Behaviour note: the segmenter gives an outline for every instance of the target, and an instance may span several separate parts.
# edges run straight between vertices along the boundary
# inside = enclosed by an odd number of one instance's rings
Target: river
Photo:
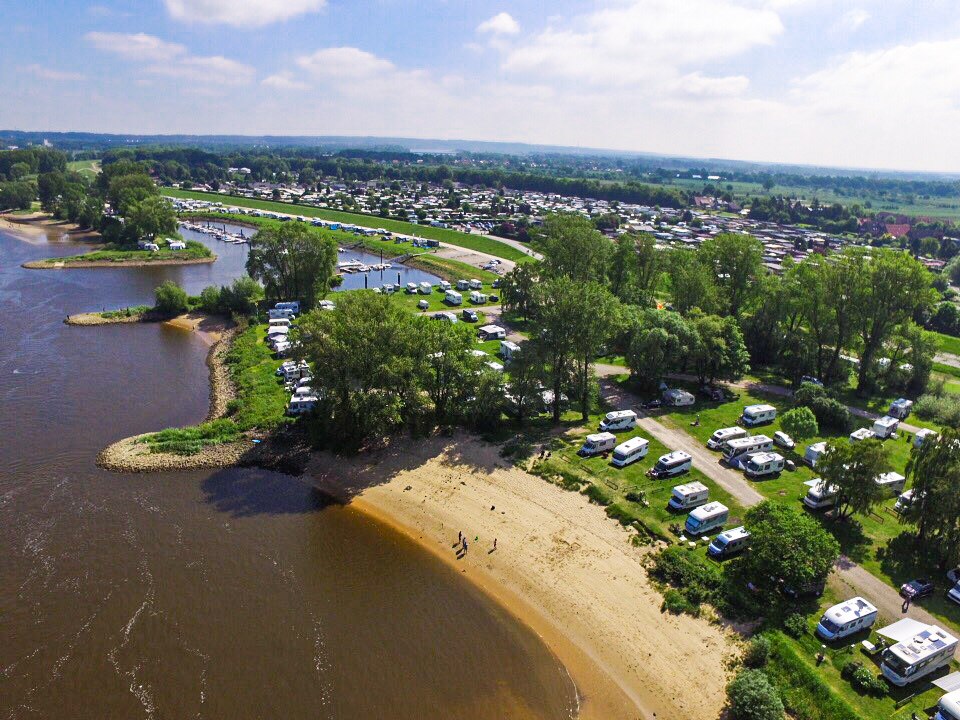
[[[539,638],[457,574],[405,537],[352,509],[329,504],[304,480],[255,469],[124,476],[98,470],[93,461],[100,447],[128,435],[201,420],[207,405],[206,345],[197,334],[158,324],[79,328],[62,324],[68,313],[152,302],[153,287],[170,278],[194,294],[208,284],[225,284],[242,272],[247,247],[209,241],[221,258],[211,265],[137,269],[23,270],[22,261],[79,252],[77,243],[56,236],[24,239],[0,232],[0,718],[479,718],[570,718],[576,694],[564,669]]]

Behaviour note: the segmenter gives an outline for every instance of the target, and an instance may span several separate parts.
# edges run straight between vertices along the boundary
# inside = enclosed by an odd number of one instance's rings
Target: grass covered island
[[[96,267],[130,267],[164,265],[183,265],[209,263],[214,262],[217,257],[209,248],[197,241],[187,240],[185,249],[171,249],[166,246],[154,251],[148,249],[144,250],[113,244],[108,244],[94,251],[77,255],[51,258],[24,263],[23,267],[30,269],[54,269]]]

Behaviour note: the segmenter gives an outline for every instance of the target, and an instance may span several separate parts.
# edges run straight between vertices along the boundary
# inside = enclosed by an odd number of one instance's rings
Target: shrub
[[[208,286],[201,291],[199,302],[199,307],[204,311],[208,313],[216,313],[220,311],[220,289],[215,286]]]
[[[655,554],[650,572],[653,577],[679,590],[690,603],[697,605],[703,602],[717,602],[724,584],[722,573],[718,566],[693,553],[688,552],[680,546],[671,546]]]
[[[610,505],[611,501],[606,495],[604,491],[594,484],[590,484],[583,490],[583,494],[587,496],[590,501],[602,506]]]
[[[170,315],[176,315],[185,312],[188,307],[188,297],[186,292],[175,283],[168,280],[155,289],[156,307],[159,312]]]
[[[802,615],[798,613],[792,613],[785,619],[783,624],[785,632],[794,638],[798,638],[807,632],[807,625],[806,618]]]
[[[750,642],[747,647],[743,660],[744,665],[749,668],[759,668],[765,666],[769,658],[770,650],[770,640],[764,635],[756,635]]]
[[[938,397],[933,394],[927,394],[920,397],[914,405],[914,412],[922,419],[935,421],[941,424],[953,426],[960,424],[960,398],[948,395]]]
[[[626,526],[630,525],[634,519],[633,515],[626,509],[615,503],[607,506],[605,511],[607,516],[619,522],[621,525]]]
[[[819,430],[816,417],[812,410],[809,407],[801,406],[786,411],[781,418],[781,428],[790,435],[798,442],[815,436],[819,434]]]
[[[841,671],[841,677],[850,682],[853,688],[859,692],[877,697],[881,697],[885,695],[887,691],[887,687],[886,683],[881,676],[877,675],[864,667],[859,662],[851,661],[844,666]]]
[[[810,406],[821,428],[842,433],[849,431],[852,421],[850,411],[840,402],[831,398],[822,397],[814,399]]]
[[[731,719],[736,720],[782,720],[784,712],[783,704],[775,688],[763,671],[754,669],[742,670],[727,687],[727,695]]]
[[[682,593],[675,589],[668,589],[664,595],[664,599],[660,610],[676,614],[688,613],[695,616],[699,615],[699,608],[691,603]]]

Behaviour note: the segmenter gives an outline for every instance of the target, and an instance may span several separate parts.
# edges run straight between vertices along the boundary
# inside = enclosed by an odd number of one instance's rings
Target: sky
[[[0,129],[160,134],[351,135],[527,142],[690,156],[847,167],[960,172],[960,19],[955,0],[283,0],[35,0],[0,0],[5,40],[0,46]]]

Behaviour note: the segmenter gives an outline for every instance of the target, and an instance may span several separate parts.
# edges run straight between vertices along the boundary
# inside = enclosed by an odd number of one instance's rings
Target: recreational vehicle
[[[777,414],[776,408],[771,405],[765,404],[749,405],[744,408],[741,418],[741,422],[748,427],[752,427],[773,422],[776,418]]]
[[[470,281],[463,279],[459,279],[456,284],[456,289],[461,291],[470,290]]]
[[[620,410],[607,413],[600,424],[599,429],[605,432],[613,432],[633,429],[637,423],[637,414],[632,410]]]
[[[616,436],[608,432],[592,434],[587,436],[583,445],[580,449],[577,454],[583,457],[590,457],[613,450],[616,444]]]
[[[441,280],[439,283],[439,290],[445,292],[451,290],[452,286],[449,282],[445,280]]]
[[[692,535],[703,535],[723,526],[729,518],[729,509],[720,502],[710,502],[695,509],[689,514],[685,524],[685,531]]]
[[[916,432],[913,444],[918,448],[929,438],[934,440],[938,435],[934,430],[923,428]]]
[[[299,301],[283,301],[275,304],[274,309],[287,309],[291,311],[295,314],[300,314],[300,305]]]
[[[708,547],[708,553],[713,557],[719,559],[725,558],[737,553],[745,549],[749,543],[750,533],[742,526],[723,532],[717,535]]]
[[[934,716],[934,720],[960,720],[960,690],[954,690],[942,696],[938,702],[936,715]]]
[[[482,292],[474,290],[470,292],[469,297],[469,301],[473,304],[479,305],[487,302],[487,297]]]
[[[502,340],[500,343],[500,347],[499,354],[505,361],[509,361],[513,359],[517,353],[521,351],[520,345],[511,341]],[[606,431],[606,428],[600,428]]]
[[[773,443],[772,439],[764,435],[756,435],[730,440],[723,447],[723,457],[726,462],[731,464],[741,455],[753,453],[766,453],[773,450]]]
[[[692,406],[695,402],[695,397],[690,393],[681,389],[668,389],[663,392],[662,399],[664,405],[677,407]]]
[[[668,504],[669,508],[676,511],[687,511],[707,503],[709,492],[707,487],[702,482],[693,482],[676,486],[672,490],[672,494]]]
[[[455,324],[459,321],[457,317],[454,313],[447,311],[441,311],[443,312],[438,312],[433,315],[433,319],[445,321],[451,324]]]
[[[958,641],[954,636],[936,625],[928,625],[909,618],[905,618],[877,632],[882,636],[897,643],[886,649],[881,656],[881,669],[885,678],[894,685],[901,687],[928,675],[949,664],[953,657]]]
[[[872,429],[874,434],[881,439],[886,439],[893,436],[898,428],[900,421],[896,418],[889,416],[884,416],[875,421]]]
[[[746,476],[752,479],[758,479],[778,474],[783,470],[785,462],[784,457],[776,453],[769,453],[761,452],[751,457],[744,466],[744,471]]]
[[[416,294],[418,290],[417,284],[412,282],[408,282],[405,287],[405,292],[408,294]]]
[[[875,433],[868,428],[861,428],[849,434],[849,441],[854,442],[870,439],[875,439],[876,437]]]
[[[649,441],[643,438],[638,437],[634,437],[615,447],[612,456],[611,464],[616,467],[621,468],[633,463],[643,458],[647,455],[649,447]]]
[[[837,500],[837,495],[838,489],[833,486],[828,486],[820,477],[803,483],[809,488],[803,499],[803,503],[812,510],[823,510],[834,506]]]
[[[469,280],[468,288],[471,290],[482,290],[483,286],[482,280],[476,279]]]
[[[271,318],[268,323],[269,329],[272,329],[276,327],[285,327],[289,328],[291,325],[291,320],[288,318]]]
[[[891,403],[888,413],[889,416],[902,420],[907,418],[912,410],[913,405],[913,401],[903,398],[899,398]]]
[[[321,300],[318,304],[318,309],[325,311],[331,311],[336,309],[336,306],[334,302],[330,300]]]
[[[461,293],[451,289],[445,292],[444,302],[450,305],[457,306],[461,305],[463,300]]]
[[[287,409],[287,414],[295,416],[306,414],[314,410],[318,401],[317,395],[293,395]]]
[[[504,340],[506,337],[506,330],[500,326],[492,325],[486,325],[478,329],[478,335],[481,341],[498,340]]]
[[[418,293],[424,295],[428,294],[432,294],[433,290],[433,286],[428,282],[423,282],[419,283],[418,288]]]
[[[824,441],[810,444],[806,449],[804,456],[804,460],[812,468],[816,467],[816,463],[827,450],[827,443]]]
[[[295,316],[295,314],[291,309],[283,308],[275,308],[268,310],[268,319],[272,319],[283,318],[292,320]]]
[[[874,479],[876,483],[892,495],[897,495],[903,491],[906,480],[904,476],[896,472],[888,472],[880,475]]]
[[[648,474],[655,478],[662,478],[671,477],[682,474],[690,470],[692,466],[692,457],[688,454],[682,451],[675,451],[660,457],[654,467],[650,470]]]
[[[738,426],[734,427],[722,428],[715,431],[708,440],[706,444],[709,449],[714,450],[721,450],[724,444],[731,440],[746,437],[748,434],[747,430]]]
[[[912,505],[914,500],[915,492],[913,488],[900,493],[898,496],[894,506],[894,512],[901,514],[907,511]]]
[[[835,641],[869,628],[874,624],[878,616],[877,608],[861,597],[855,597],[831,607],[826,610],[816,628],[816,634],[827,641]]]

